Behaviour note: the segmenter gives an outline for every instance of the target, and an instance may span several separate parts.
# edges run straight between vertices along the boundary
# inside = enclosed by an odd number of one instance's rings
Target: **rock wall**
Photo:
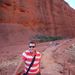
[[[13,24],[9,23],[11,24],[7,23],[0,23],[0,48],[7,46],[19,45],[24,44],[28,44],[28,41],[29,43],[33,34],[34,36],[34,32],[27,30],[23,25],[19,24]]]
[[[74,37],[75,35],[74,31],[75,29],[75,25],[74,27],[75,21],[75,10],[70,7],[64,0],[0,0],[0,23],[14,23],[23,24],[24,26],[34,30],[35,31],[50,35],[55,36],[63,36]]]

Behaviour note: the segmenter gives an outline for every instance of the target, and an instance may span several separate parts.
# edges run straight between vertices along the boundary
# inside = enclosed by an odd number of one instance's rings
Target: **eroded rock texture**
[[[65,0],[0,0],[0,23],[15,23],[22,24],[26,27],[28,27],[36,31],[41,32],[45,34],[46,34],[57,36],[68,36],[70,37],[75,36],[74,29],[75,31],[75,10],[70,7],[66,2],[63,1]]]

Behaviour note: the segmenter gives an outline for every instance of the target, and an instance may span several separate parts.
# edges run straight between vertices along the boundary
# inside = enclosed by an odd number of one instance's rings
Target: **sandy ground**
[[[75,71],[74,63],[75,64],[74,58],[75,60],[74,56],[75,58],[74,53],[75,53],[74,49],[75,39],[66,39],[68,40],[63,40],[57,41],[50,43],[52,42],[41,43],[37,44],[37,45],[36,49],[41,52],[42,56],[41,65],[41,73],[42,75],[75,75],[74,71]],[[28,49],[27,45],[23,44],[18,44],[20,45],[14,45],[2,47],[0,49],[0,75],[13,75],[14,72],[21,58],[21,56],[22,52],[26,50],[27,49]],[[73,61],[69,61],[68,62],[68,58],[69,60],[71,59],[71,55],[73,59]],[[72,71],[70,71],[71,73],[69,74],[69,69]],[[66,71],[65,69],[66,66]],[[67,55],[66,53],[67,51]]]

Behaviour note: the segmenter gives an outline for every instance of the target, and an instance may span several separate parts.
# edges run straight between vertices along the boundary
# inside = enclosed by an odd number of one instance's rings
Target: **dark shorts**
[[[40,71],[38,74],[35,75],[41,75]],[[27,74],[22,74],[25,75]]]
[[[38,74],[35,75],[41,75],[40,71]]]

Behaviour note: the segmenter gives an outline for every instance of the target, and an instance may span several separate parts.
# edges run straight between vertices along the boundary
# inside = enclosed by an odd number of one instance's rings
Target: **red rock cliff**
[[[28,27],[36,31],[41,32],[45,34],[47,34],[57,36],[68,36],[70,37],[75,36],[74,29],[75,31],[75,10],[70,7],[66,2],[63,1],[65,0],[0,0],[0,23],[15,23],[22,24],[26,27]]]

